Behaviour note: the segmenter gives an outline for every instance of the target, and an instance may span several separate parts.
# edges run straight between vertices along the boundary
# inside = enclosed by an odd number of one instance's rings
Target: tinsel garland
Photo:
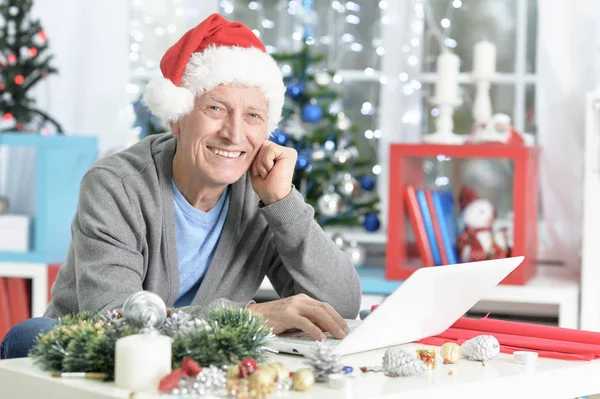
[[[266,355],[265,348],[273,334],[267,326],[263,318],[245,309],[226,307],[211,310],[205,318],[201,319],[182,310],[176,310],[170,313],[159,332],[173,338],[172,350],[173,368],[179,367],[184,358],[191,358],[202,366],[233,364],[247,356],[261,361]],[[140,332],[128,322],[117,310],[99,313],[84,312],[66,316],[58,320],[57,325],[50,331],[37,337],[36,342],[29,355],[41,369],[52,372],[95,372],[107,374],[107,380],[112,380],[114,376],[114,358],[116,339]]]

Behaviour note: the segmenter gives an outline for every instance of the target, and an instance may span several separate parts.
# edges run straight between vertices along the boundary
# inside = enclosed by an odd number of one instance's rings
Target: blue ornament
[[[353,368],[350,366],[345,366],[344,368],[343,366],[342,372],[345,374],[349,374],[353,372]]]
[[[306,104],[302,109],[301,116],[304,121],[310,123],[316,123],[320,121],[323,116],[323,111],[318,105],[314,104]]]
[[[309,164],[309,162],[308,158],[304,155],[298,155],[297,161],[296,164],[296,169],[301,170],[302,170],[306,169]]]
[[[278,129],[274,131],[270,140],[282,146],[286,146],[289,140],[289,136],[284,132]]]
[[[291,83],[287,86],[286,93],[291,98],[295,99],[299,98],[302,94],[303,91],[301,85],[297,83]]]
[[[361,188],[367,191],[371,191],[374,189],[375,185],[375,179],[373,176],[367,175],[361,178],[360,182]]]
[[[363,223],[363,226],[367,231],[372,232],[377,231],[380,227],[380,223],[379,219],[377,215],[373,213],[369,213],[371,214],[367,214]]]

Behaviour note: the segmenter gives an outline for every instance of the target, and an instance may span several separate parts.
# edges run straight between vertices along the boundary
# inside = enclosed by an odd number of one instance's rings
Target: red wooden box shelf
[[[514,229],[514,244],[511,255],[517,256],[524,255],[526,260],[504,280],[500,284],[524,285],[536,272],[537,235],[538,175],[539,148],[535,147],[524,147],[490,143],[491,144],[455,145],[413,144],[392,144],[390,150],[390,177],[388,238],[386,252],[386,278],[392,280],[405,280],[418,268],[423,266],[415,250],[416,244],[407,242],[406,225],[411,222],[407,216],[404,195],[404,190],[407,185],[422,187],[424,182],[423,159],[445,156],[459,162],[466,159],[510,159],[514,166],[513,197]]]

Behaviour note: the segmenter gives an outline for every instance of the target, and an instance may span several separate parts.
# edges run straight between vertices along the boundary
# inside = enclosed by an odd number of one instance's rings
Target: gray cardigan
[[[45,313],[49,317],[58,317],[75,311],[115,309],[121,307],[128,295],[143,289],[157,293],[169,307],[173,306],[179,287],[179,270],[177,258],[174,204],[172,188],[172,163],[176,147],[176,138],[169,133],[148,137],[126,150],[98,161],[82,178],[77,209],[72,225],[72,238],[66,261],[61,267],[51,291],[52,299]],[[314,220],[314,211],[296,190],[279,202],[262,207],[247,174],[231,186],[229,208],[225,224],[212,261],[192,303],[193,311],[204,312],[208,307],[225,302],[243,306],[252,299],[266,275],[281,298],[302,293],[330,304],[345,318],[356,318],[360,306],[361,292],[358,276],[349,259],[327,236]]]

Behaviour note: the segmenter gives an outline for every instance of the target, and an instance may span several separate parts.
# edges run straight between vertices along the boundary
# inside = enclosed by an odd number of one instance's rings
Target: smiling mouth
[[[211,151],[217,155],[227,158],[235,159],[236,158],[241,157],[239,156],[243,154],[243,152],[237,151],[226,151],[218,149],[208,146],[207,148]]]

